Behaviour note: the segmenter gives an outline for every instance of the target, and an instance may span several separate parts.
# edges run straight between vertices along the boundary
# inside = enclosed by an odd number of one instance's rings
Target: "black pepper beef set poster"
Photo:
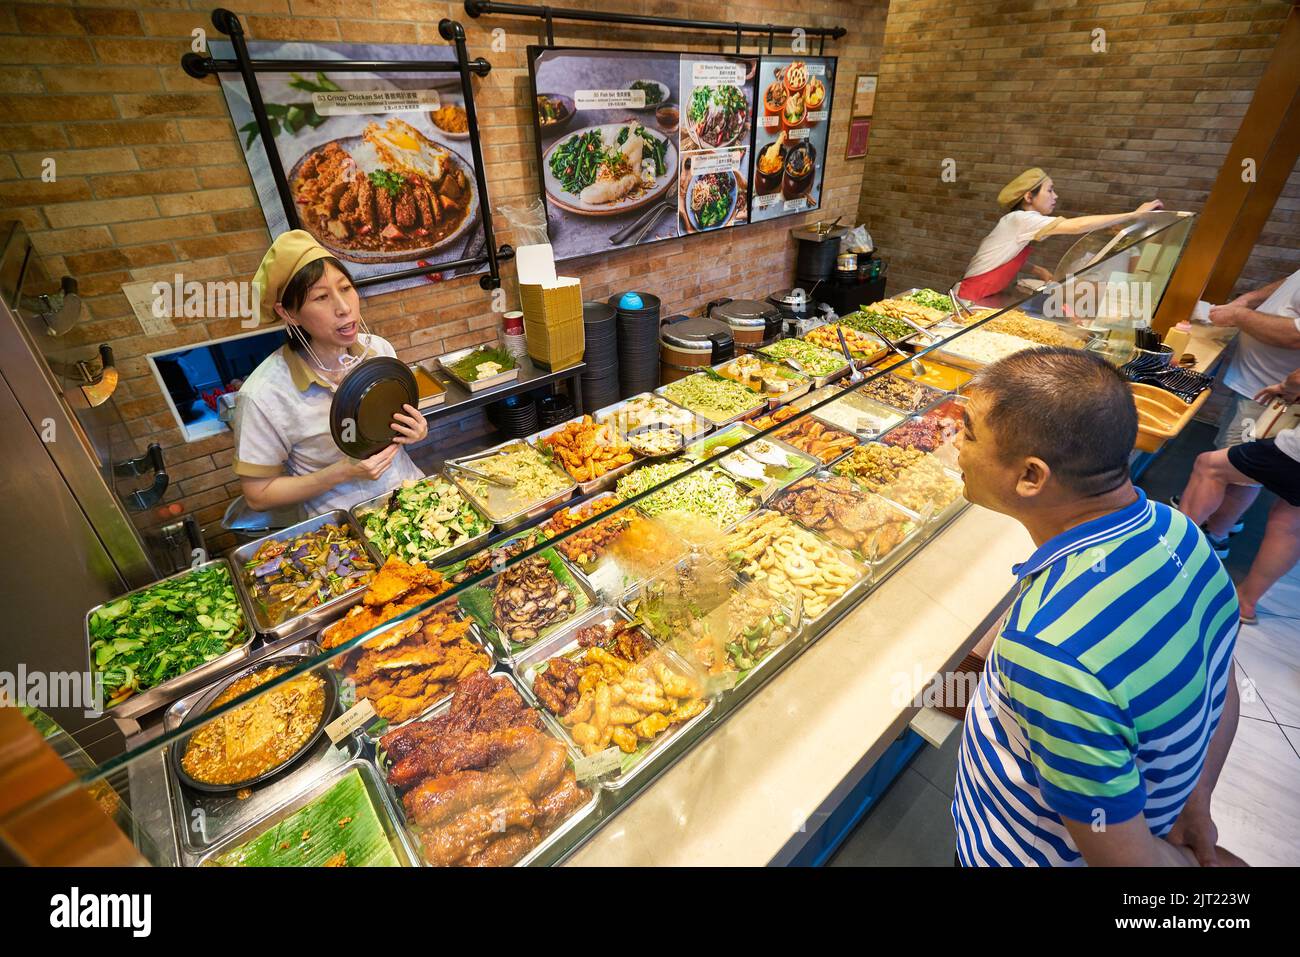
[[[548,231],[557,261],[814,210],[820,205],[836,58],[830,57],[727,56],[620,50],[529,47],[542,192],[548,215]]]

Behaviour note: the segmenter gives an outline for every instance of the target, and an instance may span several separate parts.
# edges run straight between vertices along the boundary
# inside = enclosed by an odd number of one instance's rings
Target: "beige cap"
[[[1005,186],[999,193],[997,198],[1000,206],[1006,207],[1018,204],[1025,194],[1032,190],[1047,178],[1046,172],[1040,168],[1035,167],[1024,171]]]
[[[257,298],[260,320],[269,325],[278,321],[273,307],[280,299],[284,288],[297,272],[310,263],[320,259],[329,258],[334,255],[320,245],[312,235],[303,229],[286,231],[276,238],[264,256],[253,279],[254,294]]]

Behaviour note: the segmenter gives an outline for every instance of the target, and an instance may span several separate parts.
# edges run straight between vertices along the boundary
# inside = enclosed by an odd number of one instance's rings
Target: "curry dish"
[[[325,683],[319,675],[305,674],[282,684],[198,729],[190,738],[181,761],[182,768],[196,781],[217,785],[233,785],[251,780],[277,768],[292,758],[307,744],[321,723],[325,704]],[[236,680],[214,700],[211,707],[216,708],[251,690],[269,682],[290,670],[289,666],[265,668]]]

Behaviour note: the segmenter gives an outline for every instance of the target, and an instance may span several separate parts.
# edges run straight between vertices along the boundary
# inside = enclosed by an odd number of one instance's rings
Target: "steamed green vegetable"
[[[470,539],[490,531],[491,523],[469,504],[454,484],[438,475],[415,482],[409,482],[396,489],[386,505],[363,516],[365,536],[386,556],[395,554],[406,562],[427,562]]]
[[[947,312],[951,312],[953,308],[952,299],[929,288],[918,290],[900,298],[911,301],[923,306]]]
[[[102,679],[107,706],[116,705],[130,697],[189,671],[225,653],[240,641],[246,625],[227,566],[215,565],[166,580],[95,610],[89,620],[93,669]]]

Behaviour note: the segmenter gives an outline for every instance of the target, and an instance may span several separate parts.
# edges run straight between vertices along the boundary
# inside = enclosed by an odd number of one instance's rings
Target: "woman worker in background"
[[[253,282],[259,296],[260,320],[267,324],[284,321],[288,342],[259,365],[240,388],[236,407],[234,472],[240,477],[243,496],[249,508],[262,512],[303,503],[309,516],[376,497],[408,481],[424,477],[402,446],[421,441],[427,434],[427,424],[417,409],[408,404],[393,417],[393,443],[369,458],[358,460],[346,456],[335,443],[330,430],[330,409],[334,392],[352,366],[370,356],[396,356],[393,347],[380,336],[362,334],[359,296],[345,267],[304,230],[292,230],[277,237],[261,263]]]
[[[966,270],[958,289],[961,298],[978,302],[1000,293],[1011,285],[1029,257],[1029,244],[1056,235],[1080,235],[1096,229],[1129,221],[1147,212],[1164,208],[1160,199],[1145,203],[1132,212],[1112,215],[1092,215],[1067,219],[1050,216],[1058,200],[1051,178],[1039,167],[1022,172],[998,193],[998,203],[1006,212],[981,243]],[[1046,282],[1052,279],[1052,272],[1037,266],[1031,266],[1035,275]]]

